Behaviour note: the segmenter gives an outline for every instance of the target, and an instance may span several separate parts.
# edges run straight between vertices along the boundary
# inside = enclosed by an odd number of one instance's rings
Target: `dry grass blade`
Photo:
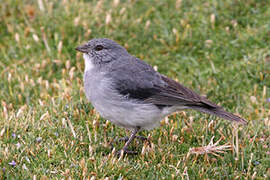
[[[220,156],[216,153],[226,153],[224,152],[232,149],[232,148],[230,144],[231,143],[227,143],[223,145],[218,145],[219,143],[222,139],[221,137],[216,143],[213,143],[214,135],[211,139],[210,143],[206,146],[200,147],[190,148],[189,150],[189,154],[194,154],[198,155],[207,154],[212,154],[216,156]]]

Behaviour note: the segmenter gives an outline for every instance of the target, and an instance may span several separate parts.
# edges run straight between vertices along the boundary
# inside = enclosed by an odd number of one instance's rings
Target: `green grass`
[[[0,2],[0,153],[0,179],[52,179],[68,178],[79,179],[104,178],[115,179],[181,179],[266,179],[270,177],[270,99],[270,20],[270,0],[256,0],[192,1],[184,0],[176,2],[172,0],[166,2],[157,0],[145,1],[95,1],[56,0],[52,1],[43,0],[34,1],[9,0]],[[249,121],[248,126],[238,126],[238,132],[234,132],[234,126],[227,121],[192,111],[182,112],[168,117],[160,127],[148,132],[144,131],[140,134],[150,137],[152,145],[134,143],[132,147],[143,153],[137,156],[129,156],[119,159],[112,156],[109,144],[115,136],[122,137],[129,133],[101,118],[86,99],[83,88],[82,77],[84,66],[82,55],[74,50],[77,45],[97,37],[106,37],[116,41],[127,48],[130,53],[158,67],[158,71],[207,96],[211,100],[224,106],[228,111],[237,113]],[[197,155],[189,153],[190,148],[207,146],[213,136],[215,142],[222,138],[218,145],[235,144],[232,148],[224,153]]]

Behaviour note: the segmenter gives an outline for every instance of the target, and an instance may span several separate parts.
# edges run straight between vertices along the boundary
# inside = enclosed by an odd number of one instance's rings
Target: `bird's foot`
[[[122,141],[126,142],[130,139],[128,138],[130,137],[127,136],[114,140],[114,142],[119,141],[117,142],[122,142]],[[146,141],[149,142],[149,141],[146,137],[142,136],[135,136],[135,139],[138,139],[142,141],[142,142]]]
[[[115,139],[110,142],[110,147],[111,145],[112,149],[114,148],[113,144],[116,143],[118,144],[120,142],[127,142],[129,139],[129,137],[127,136],[124,137]],[[146,141],[150,144],[151,144],[149,139],[143,136],[135,136],[135,139],[141,140],[142,142]]]
[[[126,148],[125,148],[121,149],[122,150],[116,152],[115,154],[118,156],[121,155],[121,154],[123,150],[123,154],[126,155],[136,155],[139,153],[136,151],[129,150]],[[126,142],[130,139],[129,138],[128,136],[124,136],[126,137],[118,138],[116,139],[111,142],[110,145],[112,150],[114,149],[114,145],[113,145],[114,143],[118,144],[120,142]],[[149,139],[143,136],[136,136],[133,138],[140,140],[142,142],[147,141],[149,145],[151,144]]]

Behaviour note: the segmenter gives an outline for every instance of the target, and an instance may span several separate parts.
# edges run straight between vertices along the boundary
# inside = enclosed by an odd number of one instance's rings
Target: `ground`
[[[270,0],[252,0],[196,1],[179,0],[157,1],[159,0],[141,1],[129,0],[99,1],[67,0],[53,1],[43,0],[33,1],[7,0],[0,3],[0,104],[0,178],[5,179],[57,179],[70,177],[74,179],[225,179],[267,179],[270,175],[270,16]],[[142,131],[141,135],[147,136],[151,142],[142,144],[134,142],[132,147],[140,153],[136,156],[116,157],[111,154],[110,142],[115,138],[129,135],[127,131],[110,123],[98,115],[85,97],[82,79],[84,64],[82,55],[75,51],[75,47],[91,39],[100,37],[111,38],[127,48],[129,52],[152,65],[160,72],[203,94],[229,111],[240,115],[249,122],[247,126],[232,124],[225,120],[193,111],[180,112],[172,115],[162,121],[160,127],[150,131]],[[120,149],[123,144],[119,144],[115,148]]]

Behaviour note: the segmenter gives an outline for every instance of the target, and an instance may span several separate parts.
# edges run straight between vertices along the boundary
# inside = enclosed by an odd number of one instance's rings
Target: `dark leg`
[[[124,136],[126,137],[118,138],[110,142],[110,145],[112,150],[114,149],[114,145],[112,144],[119,142],[123,142],[127,143],[127,140],[128,142],[130,138],[128,136]],[[151,144],[150,139],[149,141],[146,137],[142,136],[135,136],[134,139],[137,139],[143,142],[146,141],[147,141],[150,146]],[[131,151],[127,151],[127,150],[123,152],[126,154],[137,154],[137,152]],[[120,151],[116,153],[119,154],[117,155],[121,154],[121,151]]]
[[[130,151],[129,152],[128,147],[132,141],[136,138],[136,135],[140,129],[140,127],[137,127],[133,130],[132,131],[131,135],[128,139],[128,137],[120,138],[119,140],[123,141],[127,141],[126,142],[123,148],[121,148],[123,149],[119,151],[115,154],[118,155],[120,155],[123,150],[124,155],[125,154],[134,154],[132,155],[137,154],[139,153],[135,151]]]
[[[126,151],[129,145],[134,139],[135,138],[137,133],[140,129],[139,127],[136,127],[132,132],[130,137],[122,149],[124,151]]]
[[[126,136],[121,138],[117,138],[111,141],[110,144],[112,150],[114,149],[114,145],[112,144],[119,142],[125,142],[125,144],[121,151],[116,152],[116,155],[120,155],[122,150],[124,154],[127,154],[134,155],[139,153],[135,151],[130,151],[129,152],[128,147],[133,140],[136,139],[137,139],[143,142],[146,141],[147,141],[150,146],[151,144],[150,140],[147,140],[149,139],[143,136],[138,136],[140,135],[136,136],[136,134],[139,132],[140,128],[141,127],[136,127],[136,128],[132,130],[131,135],[130,137]]]
[[[120,138],[113,141],[117,141],[121,142],[122,141],[127,142],[129,139],[129,137],[127,136]]]
[[[113,141],[117,141],[121,142],[122,141],[127,142],[129,139],[129,137],[127,136],[120,138]],[[142,136],[138,136],[140,135],[134,137],[136,138],[133,139],[138,139],[142,141],[148,141],[148,139],[146,137]]]

